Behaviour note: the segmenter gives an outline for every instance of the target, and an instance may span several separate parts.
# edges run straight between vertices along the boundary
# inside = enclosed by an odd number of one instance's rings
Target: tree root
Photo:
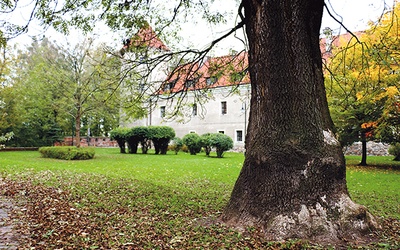
[[[325,245],[330,244],[336,244],[340,242],[371,242],[374,237],[374,231],[380,227],[374,217],[367,210],[364,206],[354,203],[347,195],[343,194],[335,203],[327,202],[323,196],[320,201],[312,206],[301,205],[299,211],[286,214],[280,214],[266,220],[242,214],[239,218],[224,220],[228,226],[232,226],[240,230],[247,226],[253,226],[262,228],[267,240],[276,241],[280,241],[288,239],[304,239],[316,243]]]

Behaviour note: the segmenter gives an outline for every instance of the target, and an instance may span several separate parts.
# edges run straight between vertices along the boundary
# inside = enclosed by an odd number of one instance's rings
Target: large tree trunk
[[[335,241],[341,238],[349,238],[372,229],[376,224],[365,208],[352,202],[348,194],[345,177],[346,173],[344,157],[340,145],[333,132],[333,124],[329,114],[324,86],[321,55],[319,47],[319,34],[324,1],[320,0],[243,0],[246,22],[246,28],[249,44],[249,67],[252,89],[251,106],[248,130],[246,138],[246,158],[242,169],[222,218],[225,223],[238,227],[259,226],[263,228],[267,238],[274,240],[289,238],[302,238],[325,241]]]

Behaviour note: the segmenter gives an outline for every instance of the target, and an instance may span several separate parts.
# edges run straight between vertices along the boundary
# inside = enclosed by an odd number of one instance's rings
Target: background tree
[[[16,102],[19,98],[13,87],[12,80],[11,82],[12,62],[19,61],[15,56],[11,56],[7,53],[10,48],[5,46],[0,46],[1,50],[0,67],[0,134],[4,134],[11,133],[17,123],[18,123],[19,119],[18,113],[16,111]]]
[[[366,142],[370,140],[378,140],[391,143],[396,140],[394,136],[398,130],[398,115],[396,115],[396,105],[399,101],[398,87],[399,77],[396,73],[399,69],[397,47],[400,46],[398,39],[397,17],[400,8],[398,4],[392,12],[386,13],[378,23],[371,24],[370,28],[356,38],[344,39],[336,38],[332,52],[335,56],[328,60],[327,68],[331,74],[326,83],[328,91],[328,98],[333,119],[338,129],[340,141],[344,147],[356,141],[362,141],[362,159],[360,165],[367,165],[366,159],[367,155]]]
[[[25,51],[19,51],[18,59],[14,61],[12,78],[11,79],[13,96],[14,100],[8,104],[14,103],[13,115],[18,118],[14,123],[15,136],[11,143],[16,146],[35,146],[52,145],[59,138],[63,119],[59,114],[60,98],[61,94],[59,90],[52,86],[53,77],[56,73],[48,65],[46,58],[56,58],[59,56],[57,51],[53,45],[45,38],[41,43],[36,41]]]
[[[16,78],[17,83],[15,87],[23,97],[20,101],[20,114],[25,117],[23,125],[16,133],[16,138],[21,138],[28,143],[26,138],[33,138],[28,144],[33,144],[44,136],[54,137],[54,132],[62,130],[65,136],[68,131],[75,132],[75,145],[80,146],[81,127],[84,123],[88,132],[91,128],[97,135],[106,134],[118,123],[117,89],[119,82],[118,76],[112,73],[120,66],[117,59],[109,58],[100,50],[93,50],[91,41],[79,45],[71,50],[58,46],[45,39],[40,43],[36,42],[24,53],[19,56],[24,61],[17,65]],[[55,138],[43,141],[43,145],[51,145]],[[30,135],[22,135],[23,131],[29,131]]]
[[[400,161],[400,143],[393,143],[389,148],[388,152],[394,156],[395,158],[392,160],[396,161]]]
[[[0,150],[4,148],[5,146],[6,145],[2,143],[5,143],[11,139],[12,139],[13,135],[14,135],[13,132],[11,132],[4,134],[0,135]]]
[[[148,143],[151,138],[151,135],[149,127],[145,126],[138,126],[131,128],[127,134],[127,140],[129,148],[129,153],[131,153],[136,154],[137,152],[138,146],[140,142],[142,152],[143,154],[147,154],[149,147],[149,143]]]
[[[5,85],[1,85],[0,88],[0,132],[1,134],[10,132],[14,129],[20,118],[17,113],[16,110],[16,102],[18,99],[18,97],[14,90],[12,86]]]
[[[91,116],[100,109],[99,107],[106,107],[107,101],[118,92],[115,91],[120,81],[118,75],[120,65],[118,60],[109,57],[100,50],[92,51],[93,41],[88,40],[70,50],[64,49],[65,61],[60,64],[53,64],[61,73],[57,83],[60,86],[64,93],[67,105],[63,108],[75,119],[75,143],[78,147],[80,144],[81,122],[85,115]],[[114,109],[114,114],[117,114],[117,109]]]

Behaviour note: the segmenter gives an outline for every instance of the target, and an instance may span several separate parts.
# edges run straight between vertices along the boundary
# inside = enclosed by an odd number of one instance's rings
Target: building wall
[[[167,119],[168,115],[173,109],[177,102],[171,102],[171,100],[158,100],[156,104],[149,111],[148,116],[142,119],[126,122],[120,125],[126,127],[156,125],[170,126],[175,130],[176,136],[181,138],[188,133],[194,132],[200,135],[207,133],[213,133],[222,132],[232,138],[235,149],[240,150],[244,148],[245,133],[245,127],[247,127],[249,114],[250,84],[244,84],[239,86],[235,93],[231,93],[233,87],[223,87],[211,89],[212,98],[203,104],[197,104],[197,114],[193,114],[193,105],[195,103],[196,93],[189,92],[186,97],[185,103],[191,103],[192,105],[188,105],[180,107],[181,112],[184,116]],[[226,114],[222,114],[222,102],[226,102]],[[165,107],[165,115],[163,118],[161,112],[162,107]]]

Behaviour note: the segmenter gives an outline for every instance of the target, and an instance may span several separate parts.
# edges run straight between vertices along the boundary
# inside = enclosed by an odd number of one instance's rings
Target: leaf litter
[[[241,233],[217,223],[202,226],[195,222],[200,218],[217,218],[226,200],[216,201],[214,196],[209,198],[205,192],[197,195],[184,190],[175,191],[165,187],[159,187],[145,182],[119,179],[108,179],[102,175],[83,174],[67,176],[50,173],[33,176],[28,174],[18,180],[2,179],[0,183],[0,209],[7,199],[9,210],[6,225],[12,225],[12,233],[19,236],[13,238],[10,247],[17,249],[192,249],[200,248],[205,249],[303,249],[308,248],[323,249],[323,247],[312,243],[298,240],[279,242],[266,242],[260,229],[250,228]],[[398,219],[389,218],[382,221],[383,228],[378,234],[382,242],[370,244],[367,248],[399,248],[400,230],[400,223]],[[4,223],[4,217],[0,222]]]

